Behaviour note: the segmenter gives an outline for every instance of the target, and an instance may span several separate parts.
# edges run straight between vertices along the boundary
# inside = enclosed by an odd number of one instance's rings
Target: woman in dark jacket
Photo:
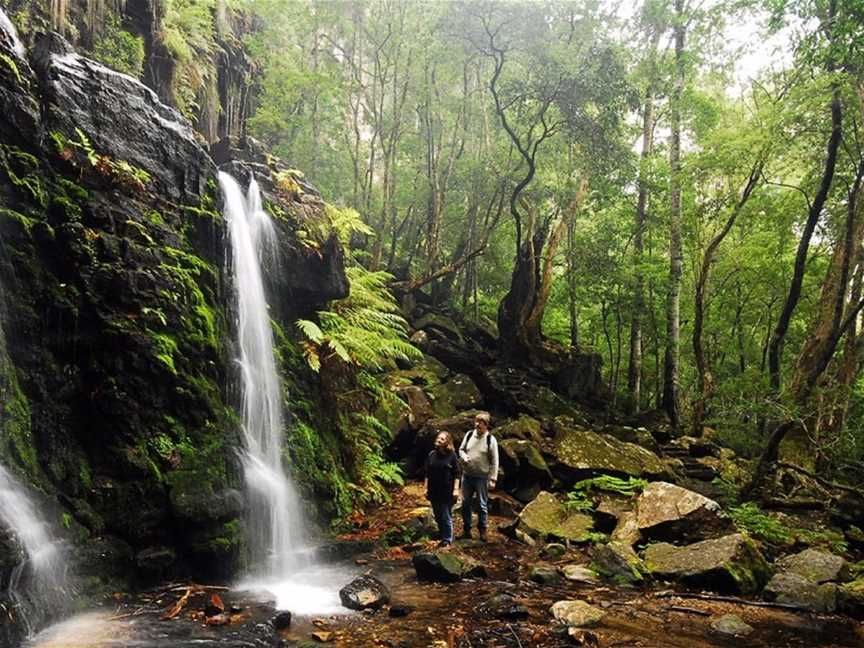
[[[440,537],[439,547],[449,546],[453,540],[453,532],[452,509],[456,497],[459,472],[459,464],[452,437],[448,432],[440,432],[435,439],[435,449],[428,455],[426,466],[426,494],[431,503],[438,528]]]

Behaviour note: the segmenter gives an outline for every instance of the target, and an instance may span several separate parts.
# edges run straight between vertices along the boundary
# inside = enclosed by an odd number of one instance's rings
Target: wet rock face
[[[39,106],[33,95],[33,89],[36,84],[36,78],[28,62],[22,45],[7,19],[0,19],[0,103],[3,107],[3,118],[0,122],[0,142],[19,144],[35,141],[39,120]]]
[[[718,503],[694,492],[666,482],[652,482],[644,490],[637,501],[636,525],[644,538],[659,539],[685,542],[705,539],[731,533],[735,530],[734,523],[722,510]]]
[[[43,128],[47,134],[57,133],[72,141],[81,139],[76,128],[86,135],[95,150],[116,160],[122,160],[149,173],[152,178],[152,190],[170,200],[190,204],[196,204],[205,191],[207,181],[215,176],[215,166],[197,139],[189,123],[175,110],[161,103],[154,92],[137,81],[74,53],[69,45],[53,33],[39,37],[32,56],[39,76],[44,107]]]
[[[349,609],[356,610],[377,609],[390,602],[390,590],[379,580],[369,574],[356,579],[341,589],[339,593],[343,606]]]
[[[706,540],[682,547],[661,543],[649,545],[643,553],[643,559],[649,571],[660,578],[681,581],[723,591],[746,593],[757,592],[767,580],[769,567],[752,540],[740,534],[733,534],[721,538]]]

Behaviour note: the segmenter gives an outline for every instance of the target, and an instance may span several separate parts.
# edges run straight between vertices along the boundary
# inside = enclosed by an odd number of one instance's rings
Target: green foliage
[[[172,88],[177,106],[184,115],[192,120],[201,108],[200,102],[208,91],[208,87],[215,79],[215,67],[213,59],[215,48],[214,0],[166,0],[159,33],[161,43],[175,61],[176,67]]]
[[[140,78],[142,74],[145,54],[144,39],[123,29],[118,17],[113,14],[107,14],[104,24],[94,43],[92,53],[94,58],[107,66],[136,78]]]
[[[729,509],[729,513],[738,528],[746,531],[755,537],[771,544],[782,545],[790,543],[793,539],[793,532],[791,528],[776,518],[762,512],[756,504],[749,502]]]
[[[391,276],[383,272],[370,272],[359,266],[347,269],[351,288],[349,297],[332,303],[331,310],[318,312],[320,325],[307,320],[298,321],[297,326],[309,342],[304,351],[310,366],[315,370],[320,370],[322,363],[334,358],[345,363],[368,369],[380,370],[394,360],[417,358],[422,354],[407,341],[407,325],[404,319],[397,314],[398,308],[386,285]]]
[[[86,168],[117,185],[137,191],[143,191],[151,180],[150,173],[123,160],[115,160],[103,154],[96,152],[90,139],[81,129],[75,127],[77,140],[70,140],[61,133],[55,131],[50,133],[50,137],[59,157],[74,163],[74,151],[81,153],[87,163]]]
[[[10,70],[16,79],[18,83],[22,83],[22,78],[20,72],[16,63],[11,57],[5,54],[0,53],[0,61],[6,68]]]
[[[574,484],[572,492],[580,492],[587,493],[595,490],[618,493],[622,495],[631,496],[641,493],[648,484],[647,480],[630,476],[625,479],[607,475],[600,476],[580,481]]]

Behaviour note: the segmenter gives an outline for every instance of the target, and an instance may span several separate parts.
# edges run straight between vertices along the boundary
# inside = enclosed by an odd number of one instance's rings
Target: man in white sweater
[[[480,540],[485,542],[487,538],[488,500],[488,488],[495,488],[498,472],[498,442],[489,430],[491,418],[488,412],[479,412],[475,417],[475,427],[465,435],[459,448],[459,457],[463,472],[461,489],[462,503],[463,532],[460,538],[471,538],[472,508],[475,493],[479,501],[478,531]]]

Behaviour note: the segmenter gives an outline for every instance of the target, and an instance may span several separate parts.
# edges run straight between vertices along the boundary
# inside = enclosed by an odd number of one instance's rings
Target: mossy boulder
[[[840,586],[837,593],[837,609],[841,612],[859,619],[864,619],[864,578],[858,578],[858,579]]]
[[[419,580],[445,583],[456,582],[468,577],[482,577],[486,575],[485,568],[479,563],[470,557],[450,551],[438,551],[434,552],[418,552],[412,558],[412,564]]]
[[[592,565],[595,571],[619,584],[634,584],[642,581],[647,569],[631,545],[620,542],[612,541],[608,543],[596,546],[592,553]]]
[[[794,573],[778,573],[765,586],[763,594],[768,600],[794,606],[815,612],[834,612],[837,606],[837,594],[838,586],[834,583],[826,583],[820,584]]]
[[[392,378],[396,384],[404,385],[409,384],[416,385],[422,387],[431,387],[442,383],[446,381],[450,374],[449,369],[442,363],[431,355],[424,354],[421,358],[413,362],[410,368],[397,371],[392,374]]]
[[[832,581],[837,582],[845,582],[851,580],[851,576],[848,563],[843,557],[819,549],[809,548],[799,553],[783,557],[775,562],[775,567],[782,573],[796,574],[811,582],[819,584]]]
[[[536,539],[543,540],[557,540],[573,542],[588,542],[593,528],[593,520],[590,516],[580,513],[568,511],[563,503],[552,493],[543,491],[521,511],[517,519],[516,529]]]
[[[681,547],[665,543],[652,544],[645,549],[642,556],[647,569],[656,577],[671,580],[676,580],[724,592],[751,593],[758,592],[768,579],[769,567],[756,545],[750,538],[741,534],[732,534],[719,538],[706,540]]]
[[[520,491],[529,490],[533,487],[538,489],[548,487],[552,481],[552,476],[540,450],[530,441],[518,439],[506,439],[499,442],[499,462],[503,475],[501,479],[501,487],[517,493],[517,499],[522,499],[518,496]]]
[[[555,602],[551,607],[550,611],[555,620],[569,627],[593,627],[599,624],[606,615],[605,611],[580,600],[563,600]]]
[[[436,417],[440,418],[453,416],[461,411],[482,406],[483,398],[479,390],[471,378],[464,374],[456,374],[444,383],[431,386],[426,390]]]
[[[497,437],[504,440],[513,438],[538,443],[543,441],[543,433],[540,421],[532,417],[520,413],[519,418],[507,422],[497,427],[495,431]]]
[[[553,454],[557,463],[557,470],[565,477],[572,481],[593,475],[602,474],[630,475],[638,477],[655,477],[667,474],[667,468],[657,455],[646,449],[634,444],[621,441],[611,436],[574,426],[570,420],[560,417],[554,420],[555,437]]]

